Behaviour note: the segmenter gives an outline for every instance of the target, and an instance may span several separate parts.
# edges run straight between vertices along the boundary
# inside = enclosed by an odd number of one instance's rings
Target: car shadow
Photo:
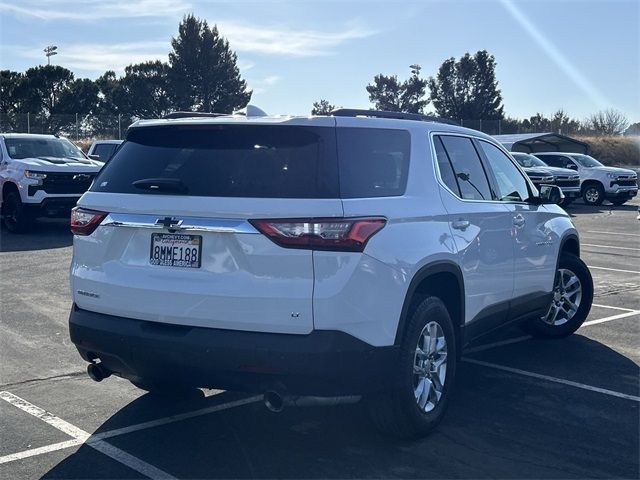
[[[22,233],[12,233],[3,227],[0,231],[0,252],[16,252],[34,250],[41,250],[65,247],[71,246],[73,242],[73,236],[69,229],[69,219],[42,219],[34,222],[26,232]]]
[[[382,435],[371,427],[362,404],[325,408],[291,408],[274,415],[257,402],[107,439],[112,445],[178,478],[499,478],[638,477],[638,409],[634,402],[555,383],[461,362],[455,394],[443,423],[427,438],[413,441],[399,440]],[[569,339],[547,341],[536,366],[544,373],[552,376],[554,365],[563,360],[569,370],[585,358],[598,358],[610,367],[609,376],[638,375],[638,365],[601,343],[579,336]],[[156,418],[223,404],[238,398],[238,394],[226,392],[184,404],[161,401],[146,394],[128,404],[103,423],[93,435]],[[97,458],[93,447],[84,445],[47,472],[43,478],[71,478],[123,477],[122,464]],[[600,378],[591,378],[591,384],[598,385]]]

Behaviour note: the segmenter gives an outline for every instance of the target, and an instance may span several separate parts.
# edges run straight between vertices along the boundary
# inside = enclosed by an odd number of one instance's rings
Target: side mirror
[[[102,161],[99,155],[91,154],[87,156],[89,157],[89,159],[98,161]]]
[[[565,197],[561,190],[558,186],[552,185],[541,185],[539,188],[539,204],[558,204],[562,203]]]
[[[578,170],[578,168],[575,164],[571,163],[570,163],[566,165],[566,168],[574,170]]]

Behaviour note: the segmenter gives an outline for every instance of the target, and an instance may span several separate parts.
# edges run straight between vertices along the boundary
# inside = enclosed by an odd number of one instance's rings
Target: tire
[[[588,183],[583,189],[582,195],[584,203],[588,205],[597,206],[601,205],[604,200],[604,189],[601,183]]]
[[[447,408],[455,379],[457,360],[456,341],[453,324],[444,303],[437,297],[430,296],[421,301],[410,316],[400,350],[398,361],[394,373],[397,383],[395,388],[367,398],[367,404],[372,421],[378,429],[387,434],[406,439],[423,437],[435,428],[441,420]],[[431,358],[419,355],[419,347],[425,355],[429,353],[429,346],[425,346],[425,334],[434,333],[436,347],[431,343]],[[423,374],[430,371],[433,376],[426,376],[415,372],[414,368],[421,368]],[[436,378],[440,380],[439,395],[436,382],[431,381]],[[424,387],[430,387],[426,396]],[[422,384],[422,394],[417,393]],[[422,402],[422,409],[418,402]]]
[[[131,383],[138,388],[147,392],[155,397],[169,399],[200,399],[204,397],[204,393],[200,390],[196,388],[178,384],[173,384],[140,379],[136,380],[130,380]]]
[[[530,325],[532,334],[541,337],[566,337],[575,332],[582,324],[589,314],[593,299],[593,281],[589,270],[585,263],[578,257],[572,254],[564,253],[560,258],[554,282],[554,295],[548,313],[543,318],[535,319]],[[575,309],[569,307],[569,312],[566,311],[567,305],[566,298],[579,308]],[[556,309],[558,304],[562,304],[562,308]],[[577,287],[574,287],[576,278],[578,282]]]
[[[615,206],[620,206],[627,202],[630,198],[628,197],[624,197],[626,198],[619,198],[610,200],[611,203]]]
[[[18,233],[26,231],[30,226],[32,222],[32,219],[29,213],[21,201],[19,193],[14,191],[10,191],[5,196],[3,200],[2,211],[3,222],[5,227],[11,232]]]

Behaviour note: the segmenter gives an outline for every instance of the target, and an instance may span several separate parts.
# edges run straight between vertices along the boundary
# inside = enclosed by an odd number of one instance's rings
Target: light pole
[[[57,55],[58,52],[56,51],[58,47],[54,45],[49,45],[42,51],[44,51],[47,58],[47,65],[50,65],[50,57],[54,55]]]

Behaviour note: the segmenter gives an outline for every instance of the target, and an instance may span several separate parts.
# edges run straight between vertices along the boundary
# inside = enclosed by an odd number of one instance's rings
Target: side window
[[[563,162],[562,162],[560,157],[556,155],[541,155],[539,158],[545,163],[550,166],[557,167],[561,167],[563,166]]]
[[[489,166],[496,180],[498,192],[499,201],[519,202],[526,201],[529,197],[529,192],[527,182],[521,173],[509,158],[498,148],[494,145],[485,141],[479,141],[480,146],[488,160]]]
[[[439,136],[434,136],[434,144],[436,153],[436,157],[441,178],[447,187],[453,192],[460,197],[461,195],[459,186],[452,166],[441,140]]]
[[[111,155],[112,147],[111,145],[107,144],[98,144],[95,148],[93,154],[99,156],[101,161],[105,161],[109,159]]]
[[[458,183],[462,198],[472,200],[493,200],[488,180],[480,159],[470,138],[458,136],[441,135],[440,138],[450,161]]]

